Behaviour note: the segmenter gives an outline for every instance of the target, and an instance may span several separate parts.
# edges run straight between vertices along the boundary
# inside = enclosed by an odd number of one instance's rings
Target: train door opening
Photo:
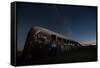
[[[51,55],[54,56],[56,55],[56,48],[57,44],[56,43],[56,35],[51,35],[51,47],[52,47],[51,51]]]

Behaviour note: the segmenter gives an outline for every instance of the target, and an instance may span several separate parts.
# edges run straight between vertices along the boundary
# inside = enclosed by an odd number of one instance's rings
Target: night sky
[[[17,18],[16,16],[17,24],[17,41],[18,39],[17,46],[18,50],[22,50],[24,46],[26,40],[27,34],[31,27],[32,28],[34,26],[38,26],[46,28],[50,30],[61,34],[70,38],[79,42],[90,41],[96,41],[96,18],[97,8],[95,7],[88,7],[72,6],[56,5],[50,5],[48,6],[47,4],[43,5],[31,4],[24,4],[19,3],[16,5],[17,9],[16,7],[16,12]]]

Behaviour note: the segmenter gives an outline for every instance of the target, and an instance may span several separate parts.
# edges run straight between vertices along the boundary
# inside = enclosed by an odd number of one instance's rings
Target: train
[[[60,56],[64,54],[67,54],[69,51],[76,50],[82,46],[80,43],[65,36],[60,34],[60,33],[55,32],[45,28],[37,26],[33,26],[35,27],[32,27],[28,33],[24,47],[23,52],[23,56],[25,60],[33,60],[31,59],[35,60],[41,58],[39,59],[43,58],[48,57],[52,56],[51,57],[55,56],[59,56],[60,54]]]

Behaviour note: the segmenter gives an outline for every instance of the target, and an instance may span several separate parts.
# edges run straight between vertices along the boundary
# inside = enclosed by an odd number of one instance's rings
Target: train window
[[[63,39],[64,43],[66,43],[66,39]]]
[[[67,40],[67,44],[69,44],[69,40]]]
[[[50,39],[51,45],[52,47],[56,47],[56,35],[51,35],[51,41]]]
[[[37,33],[37,41],[40,43],[42,43],[48,47],[50,47],[50,40],[47,35],[41,32]],[[54,45],[54,47],[55,47],[55,46]]]
[[[56,41],[56,35],[51,35],[51,39],[52,41]]]
[[[47,38],[45,34],[41,32],[37,33],[37,40],[36,41],[41,44],[45,44],[45,41]]]
[[[47,39],[46,35],[41,32],[40,31],[37,35],[37,38],[41,39],[39,38],[46,39]]]
[[[60,45],[61,41],[61,38],[58,37],[57,40],[57,41]]]

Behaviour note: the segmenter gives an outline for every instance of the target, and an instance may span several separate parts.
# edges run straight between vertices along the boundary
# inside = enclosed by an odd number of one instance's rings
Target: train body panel
[[[50,56],[59,55],[59,53],[63,53],[66,52],[66,54],[69,50],[70,51],[74,49],[78,49],[77,48],[81,47],[81,43],[80,45],[79,43],[64,36],[59,34],[59,33],[54,32],[44,28],[40,27],[34,27],[31,29],[30,30],[27,37],[23,52],[23,55],[27,61],[28,58],[28,60],[34,57],[35,59],[39,57],[43,57]]]

